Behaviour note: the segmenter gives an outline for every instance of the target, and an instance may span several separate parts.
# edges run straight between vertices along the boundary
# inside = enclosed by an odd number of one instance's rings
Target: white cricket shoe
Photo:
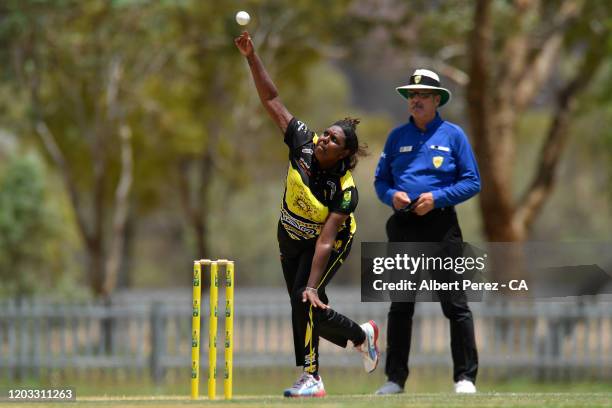
[[[455,393],[460,394],[471,394],[476,393],[476,389],[475,384],[468,380],[460,380],[454,384]]]
[[[284,397],[322,397],[326,396],[323,382],[320,376],[314,376],[304,371],[291,388],[284,389]]]
[[[377,324],[372,320],[360,325],[365,335],[365,339],[363,343],[355,348],[362,354],[363,362],[365,371],[369,373],[373,372],[377,367],[379,359],[379,352],[377,343],[378,341],[379,330]]]
[[[391,381],[388,381],[380,387],[375,393],[375,395],[384,395],[399,394],[404,392],[404,390],[400,385],[396,383]]]

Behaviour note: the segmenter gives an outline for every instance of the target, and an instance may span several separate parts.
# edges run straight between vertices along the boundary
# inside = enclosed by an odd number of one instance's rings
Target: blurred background
[[[265,353],[284,350],[283,367],[291,367],[289,315],[278,257],[276,229],[288,156],[280,134],[261,107],[246,64],[232,42],[242,29],[233,21],[237,10],[247,10],[253,18],[248,27],[258,52],[291,112],[317,130],[348,115],[362,119],[357,133],[369,152],[354,172],[361,199],[357,210],[358,232],[352,255],[331,286],[348,315],[385,317],[385,304],[358,304],[360,241],[385,241],[384,222],[391,211],[374,196],[373,173],[388,132],[408,119],[407,104],[393,89],[407,82],[415,67],[434,69],[453,93],[452,102],[440,111],[443,117],[465,128],[477,156],[483,182],[481,194],[458,208],[465,241],[610,241],[612,216],[612,6],[608,1],[553,0],[433,1],[367,0],[312,1],[68,0],[6,0],[0,3],[0,364],[6,382],[37,381],[57,384],[85,373],[96,376],[148,378],[158,387],[176,381],[186,392],[189,373],[191,269],[194,258],[224,258],[236,260],[237,314],[243,313],[244,325],[237,327],[237,366],[252,369],[271,364]],[[604,384],[612,375],[612,319],[609,300],[596,296],[565,307],[535,306],[519,311],[506,307],[475,310],[484,360],[501,371],[482,378],[498,382],[524,374],[531,378]],[[422,360],[416,350],[415,366],[451,372],[446,333],[423,331]],[[448,330],[437,304],[419,311],[423,323]],[[334,364],[348,370],[359,361],[340,358]]]

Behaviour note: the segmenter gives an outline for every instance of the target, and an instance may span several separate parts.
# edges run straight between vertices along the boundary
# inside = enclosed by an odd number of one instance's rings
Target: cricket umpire
[[[480,191],[480,177],[476,161],[467,137],[460,127],[441,118],[437,109],[451,100],[451,91],[441,87],[438,75],[430,70],[417,69],[410,78],[409,84],[396,88],[399,94],[408,100],[410,118],[408,122],[392,130],[388,137],[375,174],[375,189],[380,200],[393,208],[394,212],[387,222],[386,227],[389,242],[436,242],[456,244],[462,242],[462,236],[454,206],[472,197]],[[447,297],[439,298],[443,312],[450,322],[451,349],[454,368],[453,377],[456,393],[474,393],[478,362],[472,315],[464,291],[458,291]],[[415,306],[415,302],[392,302],[388,313],[386,371],[388,381],[377,390],[376,394],[402,393],[409,373],[408,362],[411,341],[412,321]]]

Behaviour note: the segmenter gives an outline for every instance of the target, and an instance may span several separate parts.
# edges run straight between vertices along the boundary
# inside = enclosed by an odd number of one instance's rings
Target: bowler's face
[[[318,139],[315,150],[315,155],[320,162],[327,160],[331,162],[336,162],[343,159],[350,153],[346,147],[346,137],[341,127],[334,125],[324,130],[323,134]]]
[[[425,90],[416,90],[408,94],[409,108],[411,115],[416,119],[429,119],[434,117],[437,108],[440,102],[440,96],[433,91]]]

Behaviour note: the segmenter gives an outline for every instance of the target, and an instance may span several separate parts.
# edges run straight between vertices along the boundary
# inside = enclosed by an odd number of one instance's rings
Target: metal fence
[[[99,369],[118,370],[149,374],[156,381],[162,381],[167,373],[173,370],[189,375],[191,343],[191,311],[190,292],[176,293],[124,293],[107,302],[63,303],[5,300],[0,302],[0,372],[10,380],[16,377],[37,377],[51,370],[76,370],[80,372]],[[562,372],[582,372],[590,378],[612,378],[612,310],[609,298],[593,297],[587,299],[532,303],[472,303],[481,367],[508,372],[522,371],[545,376],[555,376]],[[285,291],[270,289],[236,290],[234,349],[234,368],[269,366],[273,367],[292,366],[294,361],[292,335],[288,300]],[[419,303],[414,318],[411,366],[451,367],[449,327],[437,303]],[[384,354],[387,303],[359,303],[359,290],[337,289],[331,291],[332,307],[359,322],[375,319],[382,326],[381,349]],[[357,353],[334,346],[322,340],[320,349],[325,366],[356,366],[361,363]],[[202,322],[202,363],[207,362],[207,302],[203,299]],[[224,322],[220,318],[219,325],[220,339]],[[220,365],[224,356],[219,352]]]

